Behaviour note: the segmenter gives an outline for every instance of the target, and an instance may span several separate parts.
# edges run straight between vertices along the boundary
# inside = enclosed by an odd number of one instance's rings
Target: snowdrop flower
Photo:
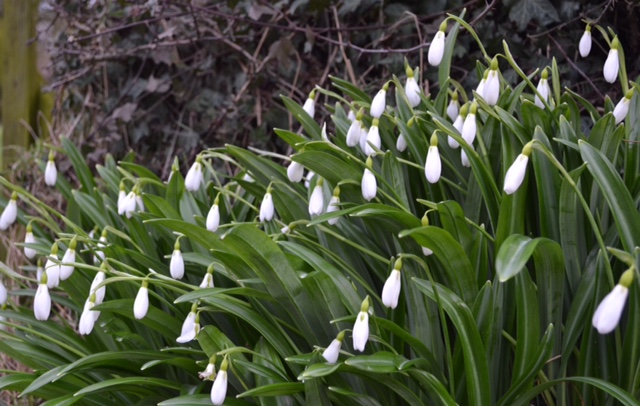
[[[180,249],[179,236],[174,245],[174,249],[171,256],[170,263],[170,273],[172,278],[177,280],[181,279],[184,275],[184,260]]]
[[[63,257],[61,262],[64,264],[73,263],[76,259],[76,255],[77,239],[75,235],[71,241],[68,248]],[[71,276],[74,271],[74,265],[64,265],[60,264],[60,280],[66,280]]]
[[[271,192],[271,187],[269,186],[265,195],[262,202],[260,207],[259,218],[261,222],[268,221],[272,220],[275,214],[275,210]]]
[[[404,89],[405,93],[411,107],[415,107],[419,105],[421,101],[421,90],[415,78],[415,74],[417,74],[417,67],[415,73],[405,61],[407,78]]]
[[[105,260],[105,255],[102,249],[107,246],[106,245],[108,232],[105,228],[102,232],[97,244],[97,249],[95,252],[93,260],[96,265]]]
[[[400,258],[395,261],[394,268],[385,283],[383,288],[381,297],[384,305],[389,308],[394,309],[397,307],[399,296],[401,289],[401,275],[400,271],[402,267],[402,261]]]
[[[598,306],[592,318],[592,325],[597,329],[600,334],[607,334],[611,332],[617,327],[628,296],[628,291],[633,279],[635,270],[632,268],[624,272],[619,281],[619,282],[609,294],[605,296]]]
[[[196,328],[197,305],[195,302],[192,306],[191,310],[188,314],[183,323],[180,337],[175,340],[179,343],[186,343],[195,339],[198,332]]]
[[[458,92],[454,91],[451,99],[448,105],[446,112],[448,116],[452,121],[454,123],[459,115],[459,109]]]
[[[500,82],[498,70],[498,64],[497,57],[494,57],[491,63],[490,67],[483,92],[483,97],[489,106],[494,106],[497,102],[499,98],[500,92]]]
[[[475,140],[477,128],[476,117],[477,107],[477,103],[473,102],[470,107],[469,112],[466,116],[463,124],[462,129],[461,135],[464,140],[470,145],[472,145],[474,140]]]
[[[483,77],[479,83],[475,91],[477,95],[483,98],[484,98],[484,93],[485,89],[486,81],[488,77],[488,70],[485,70],[483,76]],[[475,101],[475,96],[474,99]]]
[[[619,65],[619,60],[618,49],[620,46],[617,36],[613,39],[609,53],[604,65],[603,71],[603,75],[606,81],[610,83],[614,83],[618,77]]]
[[[0,230],[6,230],[16,221],[18,212],[17,205],[17,193],[13,192],[10,199],[7,204],[5,208],[0,216]]]
[[[203,182],[204,178],[204,171],[202,163],[202,158],[199,154],[196,158],[196,160],[190,168],[186,175],[185,180],[185,188],[189,191],[194,192],[198,190]]]
[[[376,197],[377,191],[377,182],[375,176],[370,169],[372,166],[372,162],[370,156],[367,160],[366,165],[367,167],[365,168],[361,183],[361,187],[363,198],[369,201]]]
[[[135,194],[134,199],[140,213],[145,211],[145,206],[143,200],[141,191],[139,186],[137,186],[133,189],[135,189]]]
[[[218,194],[215,199],[213,204],[208,213],[206,220],[206,227],[207,231],[216,232],[220,224],[219,200],[220,193]]]
[[[356,319],[353,329],[352,333],[353,339],[353,345],[354,349],[363,352],[369,336],[369,317],[368,313],[369,307],[369,297],[367,296],[364,300],[361,305],[361,309]]]
[[[290,181],[296,183],[301,181],[303,176],[304,170],[304,166],[301,164],[295,161],[291,161],[291,162],[287,169],[287,175]]]
[[[466,167],[471,167],[470,162],[466,153],[464,149],[461,149],[461,164]],[[473,151],[474,149],[473,145],[470,145],[470,147]]]
[[[215,368],[216,355],[214,354],[210,359],[205,371],[201,372],[199,372],[199,378],[203,380],[206,379],[211,379],[211,377],[215,377],[216,373]]]
[[[214,265],[213,263],[208,266],[207,272],[204,277],[203,280],[199,286],[201,288],[212,288],[214,287],[213,274],[214,269]]]
[[[588,23],[579,43],[579,53],[583,58],[588,56],[590,52],[592,44],[591,27]]]
[[[211,393],[211,402],[215,405],[223,405],[226,395],[228,383],[228,378],[227,374],[228,362],[226,355],[221,364],[220,369],[216,377],[212,386]]]
[[[44,269],[43,265],[42,258],[38,258],[37,262],[36,275],[36,280],[40,283],[42,276],[44,273]]]
[[[305,178],[305,182],[304,183],[306,188],[309,188],[312,178],[316,175],[314,171],[309,170]]]
[[[24,243],[27,244],[34,244],[37,242],[33,234],[33,232],[31,222],[29,222],[27,226],[26,231]],[[24,246],[24,253],[27,258],[31,260],[36,256],[37,252],[35,249],[30,247]]]
[[[613,115],[615,119],[616,124],[618,124],[624,120],[628,114],[630,101],[633,96],[633,89],[629,89],[625,95],[625,97],[620,100],[615,107],[613,111]]]
[[[331,213],[339,210],[340,199],[339,194],[340,196],[340,189],[337,185],[334,189],[333,194],[330,200],[326,211],[327,213]],[[336,217],[329,219],[328,222],[330,225],[334,225],[338,222],[339,218],[340,217]]]
[[[106,292],[106,286],[104,285],[98,288],[98,284],[99,286],[106,278],[106,274],[102,269],[106,267],[101,265],[101,269],[95,276],[90,287],[90,292],[95,295],[94,302],[96,305],[102,303]]]
[[[386,93],[390,84],[388,82],[383,85],[382,89],[378,92],[374,98],[371,103],[370,111],[370,115],[374,118],[380,118],[384,112],[386,105]]]
[[[379,125],[379,120],[375,117],[372,122],[372,125],[369,130],[367,134],[365,148],[364,152],[368,156],[376,152],[373,147],[380,150],[381,142],[378,125]]]
[[[508,170],[506,174],[503,189],[508,194],[512,194],[519,188],[523,181],[526,173],[527,164],[532,150],[531,142],[524,146],[522,152]]]
[[[426,159],[425,170],[425,175],[427,180],[432,184],[438,182],[441,175],[441,160],[438,148],[438,140],[435,130],[431,137],[430,145]]]
[[[362,122],[363,110],[361,109],[357,114],[351,124],[347,132],[346,141],[347,146],[352,147],[356,146],[360,141],[363,126]]]
[[[537,86],[537,91],[542,96],[542,100],[536,93],[535,98],[535,103],[539,108],[544,108],[543,99],[545,102],[549,99],[550,91],[550,87],[548,83],[548,72],[546,68],[542,72],[540,80]]]
[[[5,286],[2,281],[1,279],[0,281],[0,306],[4,305],[6,303],[8,294]]]
[[[96,294],[92,293],[85,303],[83,310],[78,323],[78,330],[79,334],[84,335],[90,334],[93,329],[95,322],[99,316],[100,312],[91,310],[96,305],[95,298]]]
[[[119,185],[119,190],[117,202],[117,209],[118,215],[123,215],[124,213],[124,202],[126,198],[127,195],[125,187],[124,182],[121,181]]]
[[[51,289],[56,287],[59,285],[60,277],[60,265],[52,260],[58,260],[58,247],[57,242],[54,242],[51,249],[50,254],[45,265],[44,269],[48,279],[48,288]]]
[[[316,102],[315,97],[316,99],[315,89],[310,92],[310,93],[303,106],[303,110],[312,118],[314,117],[315,113],[315,106]]]
[[[421,220],[421,223],[423,227],[429,226],[428,211],[426,211]],[[432,250],[428,248],[423,246],[422,249],[423,255],[425,256],[429,256],[433,254],[433,252]]]
[[[122,215],[124,214],[127,218],[131,218],[136,208],[136,195],[133,189],[132,191],[128,193],[122,202],[121,209],[122,213],[119,209],[119,214]]]
[[[34,315],[37,320],[46,321],[50,315],[51,305],[51,299],[48,288],[47,283],[47,276],[45,272],[42,277],[37,289],[34,300]]]
[[[148,282],[143,279],[141,287],[138,292],[135,299],[134,304],[133,311],[135,319],[141,319],[145,317],[148,311],[149,306],[148,289]]]
[[[458,132],[461,136],[464,121],[468,113],[468,103],[465,103],[460,110],[460,111],[453,123],[453,126]],[[449,135],[447,140],[449,147],[453,149],[457,149],[460,145],[454,138]]]
[[[323,178],[319,177],[313,190],[311,196],[309,200],[309,205],[308,209],[310,216],[318,215],[322,214],[324,207],[324,200],[322,187],[323,183]]]
[[[396,149],[400,152],[401,152],[405,151],[407,147],[407,143],[405,138],[403,134],[401,132],[396,143]]]
[[[253,183],[255,181],[249,172],[245,172],[243,175],[243,176],[242,180],[249,183]]]
[[[329,364],[335,364],[338,360],[341,347],[345,334],[342,330],[337,336],[323,352],[322,355]]]
[[[347,113],[347,117],[352,123],[356,118],[356,114],[353,110],[349,110],[348,115]]]
[[[169,184],[175,173],[177,173],[179,170],[179,162],[177,157],[174,157],[174,161],[171,167],[171,169],[168,177],[165,183],[168,184]]]
[[[428,53],[428,61],[430,65],[434,66],[438,66],[441,62],[443,58],[445,45],[445,33],[447,26],[446,20],[440,25],[439,29],[431,43]]]
[[[44,178],[45,184],[52,187],[55,186],[57,179],[57,169],[55,163],[55,154],[53,150],[50,150],[47,163],[45,169]]]

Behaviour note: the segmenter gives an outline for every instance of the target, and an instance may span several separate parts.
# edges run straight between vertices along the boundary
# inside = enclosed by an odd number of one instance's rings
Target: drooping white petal
[[[134,303],[134,307],[133,309],[135,319],[141,319],[145,317],[148,311],[149,305],[148,291],[148,287],[142,286],[139,290],[136,296]]]
[[[588,56],[590,52],[592,44],[592,38],[590,30],[585,30],[580,40],[579,45],[579,52],[580,54],[583,58]]]
[[[432,255],[433,253],[434,252],[430,249],[426,247],[422,247],[422,249],[423,255],[428,256]]]
[[[438,148],[437,146],[430,146],[428,152],[426,159],[425,170],[425,175],[427,180],[432,184],[438,182],[441,175],[441,160]]]
[[[315,172],[309,170],[305,178],[305,180],[304,184],[306,188],[309,188],[311,180],[315,176]]]
[[[455,99],[452,98],[449,103],[446,111],[449,118],[450,118],[454,123],[459,115],[459,102]]]
[[[101,304],[104,298],[106,291],[106,285],[104,285],[99,288],[98,289],[98,285],[104,281],[106,277],[106,275],[103,271],[99,271],[94,278],[91,285],[90,290],[91,293],[95,293],[96,297],[94,302],[96,305]]]
[[[381,143],[381,139],[379,134],[379,130],[378,126],[372,125],[367,133],[365,149],[365,154],[368,155],[375,153],[375,151],[371,145],[375,146],[375,148],[380,149]]]
[[[352,147],[358,145],[361,135],[361,127],[362,125],[360,121],[354,120],[351,124],[348,130],[346,138],[346,142],[347,146]]]
[[[356,115],[353,110],[349,110],[348,114],[347,115],[348,119],[352,122],[356,120]]]
[[[315,112],[315,99],[309,98],[307,98],[303,106],[303,110],[312,118],[314,118]]]
[[[383,288],[381,297],[384,305],[393,309],[397,307],[400,292],[401,288],[401,274],[399,270],[393,269],[391,273],[385,283]]]
[[[220,218],[219,207],[217,204],[213,204],[211,208],[208,213],[206,220],[206,229],[213,232],[217,231],[220,223]]]
[[[70,265],[60,265],[60,280],[65,280],[69,278],[73,274],[74,270],[74,266]],[[65,253],[62,259],[62,263],[71,263],[75,262],[76,258],[76,250],[69,248]]]
[[[203,279],[203,280],[199,286],[201,288],[213,288],[214,286],[214,284],[212,274],[208,273],[206,273]]]
[[[127,194],[124,190],[119,190],[118,198],[117,203],[117,211],[119,215],[123,215],[124,213],[124,204]]]
[[[198,190],[203,180],[203,171],[202,164],[196,160],[190,168],[185,177],[185,188],[189,191],[193,192]]]
[[[428,61],[430,65],[434,66],[438,66],[441,62],[444,54],[445,40],[445,33],[442,31],[438,31],[435,36],[429,48],[428,55]]]
[[[0,216],[0,230],[6,230],[16,221],[18,212],[16,200],[10,199],[7,204],[7,205]]]
[[[181,279],[184,275],[184,262],[182,254],[180,250],[174,250],[171,257],[170,264],[170,273],[173,279]]]
[[[614,288],[600,303],[596,310],[592,319],[592,325],[597,329],[600,334],[607,334],[613,331],[618,324],[628,296],[628,288],[622,285],[618,284]]]
[[[377,191],[377,182],[374,174],[367,168],[365,168],[363,176],[361,183],[361,187],[363,198],[369,201],[376,197]]]
[[[326,212],[329,213],[334,212],[339,210],[340,198],[337,196],[332,196],[327,207],[327,208]],[[338,222],[339,218],[340,217],[336,217],[329,219],[328,222],[330,225],[334,225]]]
[[[466,167],[471,167],[470,162],[466,153],[464,149],[461,149],[461,164]]]
[[[211,395],[211,402],[215,405],[222,405],[226,397],[228,383],[227,370],[220,370],[217,375],[212,386]]]
[[[274,216],[275,210],[273,201],[271,193],[267,192],[264,197],[262,202],[260,208],[259,218],[261,222],[273,220],[272,219]]]
[[[500,85],[499,76],[497,70],[489,70],[489,72],[485,85],[483,92],[483,97],[489,106],[494,106],[497,102],[499,98],[500,92]]]
[[[415,107],[419,105],[421,101],[420,94],[421,90],[415,78],[416,77],[408,77],[406,81],[404,90],[407,98],[411,107]]]
[[[508,170],[505,176],[504,186],[503,189],[507,194],[511,194],[515,192],[519,188],[523,181],[526,173],[526,169],[529,157],[523,154],[519,154],[515,161]]]
[[[476,89],[476,93],[481,97],[484,98],[484,94],[486,82],[486,80],[484,77],[479,83]]]
[[[48,288],[46,284],[42,283],[39,284],[35,295],[34,302],[34,315],[37,320],[46,321],[50,315],[51,305],[51,300]]]
[[[463,139],[470,145],[472,145],[474,140],[475,140],[477,127],[476,119],[476,115],[470,112],[466,117],[463,124],[461,134]]]
[[[324,207],[324,199],[323,195],[322,186],[316,184],[313,190],[311,197],[310,196],[308,211],[311,216],[318,215],[322,214]]]
[[[405,151],[407,147],[407,143],[405,138],[403,134],[401,133],[398,137],[396,144],[396,149],[400,152],[401,152]]]
[[[143,199],[141,194],[139,193],[137,193],[134,198],[136,203],[137,208],[139,212],[143,212],[145,211],[145,207]]]
[[[57,179],[57,169],[55,163],[56,162],[52,160],[48,160],[45,168],[45,172],[44,176],[45,180],[45,184],[49,186],[55,186]]]
[[[370,111],[370,115],[374,118],[380,118],[384,112],[386,105],[386,91],[382,88],[376,95],[372,101]]]
[[[6,303],[8,294],[7,289],[1,279],[0,282],[0,306],[4,305]]]
[[[605,62],[603,70],[603,75],[606,81],[610,83],[614,83],[618,77],[619,65],[619,57],[617,49],[611,49]]]
[[[88,299],[85,303],[83,310],[78,323],[78,330],[79,334],[84,335],[90,334],[94,326],[97,319],[95,312],[91,309],[96,305]]]
[[[199,373],[199,378],[202,379],[207,379],[213,375],[215,375],[215,364],[214,364],[210,362],[207,366],[205,370],[205,371]]]
[[[37,251],[33,248],[32,248],[25,246],[24,249],[24,253],[27,258],[31,260],[36,257]],[[33,244],[37,242],[32,232],[27,232],[25,235],[25,241],[24,239],[25,244]]]
[[[327,348],[323,351],[322,355],[329,364],[335,364],[339,357],[340,349],[343,342],[337,339],[334,339]]]
[[[136,198],[135,194],[132,190],[130,193],[128,193],[124,200],[122,204],[123,206],[123,214],[125,214],[127,218],[131,218],[136,208]]]
[[[53,289],[59,285],[60,277],[60,265],[54,262],[48,258],[45,264],[44,269],[48,277],[47,281],[47,285],[49,289]]]
[[[195,339],[196,335],[196,312],[189,312],[183,323],[180,337],[175,340],[179,343],[185,343]]]
[[[369,335],[369,316],[367,312],[360,311],[358,315],[352,331],[353,341],[353,345],[354,349],[362,352],[365,348]]]
[[[548,100],[550,92],[550,87],[547,79],[541,78],[537,86],[537,90],[542,96],[542,100],[541,100],[537,94],[535,96],[535,104],[539,107],[544,109],[544,105],[542,101],[543,100],[546,101]]]
[[[288,167],[287,170],[287,175],[290,181],[296,183],[301,181],[304,173],[304,166],[296,161],[292,161]]]
[[[615,118],[615,123],[618,124],[623,121],[626,117],[628,113],[629,109],[630,99],[623,97],[617,104],[615,107],[613,111],[613,115]]]

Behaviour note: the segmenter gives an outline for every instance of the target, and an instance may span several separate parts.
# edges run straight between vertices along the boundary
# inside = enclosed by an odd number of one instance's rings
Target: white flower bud
[[[215,405],[223,405],[226,395],[228,383],[228,378],[226,370],[221,369],[216,376],[211,391],[211,402]]]
[[[318,215],[322,214],[324,207],[324,200],[322,188],[321,183],[319,184],[317,183],[313,190],[313,191],[309,200],[309,204],[308,211],[311,216]]]
[[[353,341],[353,345],[354,349],[362,352],[365,348],[369,335],[369,314],[365,311],[360,311],[358,315],[352,331]]]
[[[32,248],[25,246],[24,249],[24,253],[27,258],[31,260],[35,258],[37,251],[33,248]],[[24,239],[25,244],[34,244],[37,242],[32,232],[33,231],[27,231],[25,235],[25,241]]]
[[[268,221],[272,220],[275,214],[275,210],[273,201],[271,193],[268,190],[265,195],[261,204],[260,209],[259,218],[261,222]]]
[[[592,325],[597,329],[600,334],[607,334],[613,331],[619,323],[628,295],[628,288],[618,283],[614,288],[600,303],[596,310],[592,319]]]
[[[386,84],[376,95],[372,101],[370,109],[370,115],[374,118],[380,118],[384,112],[386,105]]]
[[[184,275],[184,262],[182,254],[179,249],[174,249],[171,256],[170,265],[170,273],[173,279],[181,279]]]
[[[504,186],[503,188],[506,194],[510,194],[514,193],[521,185],[524,179],[526,173],[526,169],[529,158],[527,155],[521,153],[516,159],[515,161],[508,170],[505,176]]]
[[[198,158],[197,158],[187,173],[185,179],[185,188],[189,191],[193,192],[197,191],[200,187],[204,179],[203,168],[201,163]]]
[[[397,307],[399,296],[401,289],[401,272],[397,269],[393,269],[391,273],[385,283],[382,292],[382,301],[385,306],[394,309]]]
[[[342,343],[342,337],[345,335],[342,333],[340,333],[337,338],[333,340],[327,348],[323,351],[322,355],[329,364],[335,364],[338,360],[341,347]]]
[[[439,152],[438,147],[433,145],[429,147],[428,153],[426,158],[425,171],[425,175],[427,180],[432,184],[438,182],[441,175],[441,160]]]
[[[370,128],[366,138],[365,151],[364,151],[367,156],[375,153],[373,146],[377,149],[380,149],[381,143],[381,139],[379,133],[379,129],[377,123],[377,119]]]
[[[612,47],[605,62],[603,70],[603,75],[606,81],[610,83],[614,83],[618,77],[619,65],[619,59],[618,50]]]
[[[54,159],[49,159],[46,164],[44,177],[45,179],[45,184],[52,187],[55,186],[57,179],[57,170]]]
[[[396,149],[400,152],[401,152],[405,151],[407,147],[407,143],[405,138],[403,134],[401,132],[400,135],[398,137],[396,144]]]
[[[134,307],[133,309],[135,319],[141,319],[145,317],[148,311],[149,306],[148,289],[146,282],[143,283],[136,296],[134,303]]]
[[[369,201],[376,197],[377,191],[377,182],[374,174],[367,168],[365,168],[361,183],[361,187],[363,198]]]
[[[175,340],[179,343],[185,343],[191,341],[195,338],[197,334],[196,327],[196,313],[192,310],[187,316],[184,321],[182,327],[181,331],[181,335]]]
[[[407,98],[411,107],[415,107],[419,105],[421,101],[420,93],[421,95],[421,90],[415,78],[413,77],[408,77],[406,81],[404,90]]]
[[[445,34],[444,30],[439,30],[435,35],[433,39],[429,48],[428,55],[428,61],[430,65],[434,66],[438,66],[441,62],[443,58],[445,45]]]
[[[16,221],[18,212],[17,205],[17,196],[15,200],[13,197],[8,201],[7,205],[0,216],[0,230],[6,230]]]
[[[579,42],[579,52],[580,54],[583,58],[588,56],[590,52],[592,44],[592,39],[590,27],[588,24]]]
[[[50,315],[51,305],[51,299],[46,281],[39,284],[35,295],[34,302],[34,315],[37,320],[46,321]]]
[[[218,229],[220,222],[220,217],[219,208],[218,204],[214,203],[208,213],[206,220],[206,229],[209,231],[214,232]]]
[[[301,181],[303,176],[304,170],[304,166],[298,162],[292,161],[288,167],[287,170],[287,175],[290,181],[296,183]]]

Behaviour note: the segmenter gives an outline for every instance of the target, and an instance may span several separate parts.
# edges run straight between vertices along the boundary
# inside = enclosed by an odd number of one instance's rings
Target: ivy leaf
[[[515,23],[516,23],[520,31],[524,30],[529,22],[533,19],[539,20],[537,21],[543,25],[546,25],[550,23],[559,21],[559,17],[557,12],[552,3],[548,0],[520,0],[515,2],[509,13],[509,19]]]

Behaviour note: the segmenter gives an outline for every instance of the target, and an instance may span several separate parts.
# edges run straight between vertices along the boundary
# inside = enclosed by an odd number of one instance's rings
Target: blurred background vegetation
[[[201,148],[230,144],[282,150],[272,131],[273,127],[290,128],[293,122],[278,98],[281,93],[302,102],[315,85],[328,86],[330,74],[373,88],[365,89],[370,95],[394,74],[404,76],[403,62],[406,57],[412,66],[421,66],[421,77],[425,86],[437,83],[437,72],[427,66],[424,54],[445,13],[459,14],[466,8],[466,18],[478,32],[491,56],[502,51],[501,40],[506,40],[527,74],[550,63],[553,56],[558,60],[564,84],[601,106],[607,94],[615,101],[622,95],[602,79],[601,70],[609,48],[600,35],[594,31],[594,49],[587,59],[580,58],[576,47],[585,25],[583,19],[614,27],[625,49],[629,78],[637,77],[639,66],[639,4],[634,1],[536,0],[462,1],[458,0],[406,1],[343,0],[222,1],[190,0],[106,1],[52,0],[40,2],[36,37],[39,71],[44,79],[43,93],[50,95],[52,107],[50,114],[54,134],[52,144],[61,136],[71,136],[95,165],[109,152],[118,159],[133,150],[137,161],[145,163],[162,176],[167,176],[174,156],[181,157],[184,166]],[[462,35],[457,41],[452,76],[469,89],[479,81],[472,62],[482,57],[471,37]],[[31,121],[40,135],[46,126]],[[507,70],[503,72],[508,81],[514,72]],[[319,107],[319,122],[327,112]]]

